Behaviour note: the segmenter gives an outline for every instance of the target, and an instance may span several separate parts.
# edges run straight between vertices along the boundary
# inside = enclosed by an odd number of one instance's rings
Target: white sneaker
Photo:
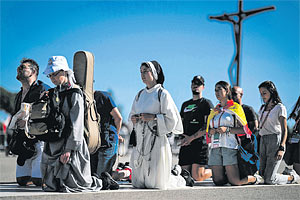
[[[172,174],[176,176],[180,175],[182,171],[182,169],[180,165],[175,164],[174,168],[171,170]]]
[[[263,184],[264,183],[264,179],[258,174],[256,172],[253,176],[257,179],[256,180],[254,184],[256,185],[259,184]]]
[[[291,170],[290,175],[294,176],[293,177],[293,179],[292,183],[297,183],[295,184],[300,183],[300,178],[298,174],[295,172],[297,171]]]

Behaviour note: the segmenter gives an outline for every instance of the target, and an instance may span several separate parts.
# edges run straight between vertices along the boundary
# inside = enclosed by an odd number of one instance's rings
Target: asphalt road
[[[19,187],[15,182],[15,169],[16,157],[5,157],[1,151],[0,156],[0,199],[35,200],[60,200],[65,198],[77,200],[87,199],[124,200],[130,199],[131,200],[137,199],[142,200],[187,200],[206,199],[204,200],[227,199],[233,200],[236,199],[240,200],[245,199],[266,199],[264,200],[273,199],[271,200],[280,199],[300,199],[300,184],[294,184],[277,186],[259,185],[239,186],[241,187],[233,186],[215,187],[211,180],[207,180],[203,182],[196,182],[195,187],[188,187],[184,189],[169,190],[141,189],[134,189],[129,182],[120,182],[120,189],[116,191],[104,191],[88,193],[66,194],[53,192],[51,193],[43,192],[40,187],[36,187],[31,185],[27,187]],[[130,154],[123,157],[119,157],[119,162],[129,161]],[[173,156],[173,164],[177,163],[177,156]],[[280,170],[282,171],[285,166],[283,165]]]

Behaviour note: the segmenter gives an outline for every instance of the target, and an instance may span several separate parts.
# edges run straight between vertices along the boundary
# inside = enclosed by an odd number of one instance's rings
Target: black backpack
[[[253,133],[250,138],[248,138],[244,135],[245,136],[239,136],[235,135],[239,145],[238,146],[238,152],[237,157],[238,161],[238,165],[240,176],[241,179],[246,177],[249,175],[254,175],[259,169],[260,163],[258,151],[258,146],[256,137]]]

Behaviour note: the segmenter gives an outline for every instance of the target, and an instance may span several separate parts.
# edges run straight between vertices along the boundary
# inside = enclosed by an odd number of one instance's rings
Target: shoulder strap
[[[83,95],[83,93],[80,88],[71,88],[71,89],[60,92],[61,100],[62,103],[66,96],[67,98],[68,107],[71,108],[72,102],[71,100],[72,96],[71,94],[73,93],[77,93],[81,95]]]
[[[143,89],[139,91],[137,96],[136,100],[137,102],[141,94],[144,89]]]
[[[163,89],[161,87],[158,92],[158,99],[160,103],[161,94]]]

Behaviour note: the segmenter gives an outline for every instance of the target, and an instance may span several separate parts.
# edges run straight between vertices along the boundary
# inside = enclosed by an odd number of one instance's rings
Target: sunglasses
[[[192,80],[191,83],[195,85],[200,86],[204,84],[199,80]]]
[[[47,75],[48,79],[49,78],[57,76],[61,71],[62,73],[62,70],[60,70],[58,71]]]

